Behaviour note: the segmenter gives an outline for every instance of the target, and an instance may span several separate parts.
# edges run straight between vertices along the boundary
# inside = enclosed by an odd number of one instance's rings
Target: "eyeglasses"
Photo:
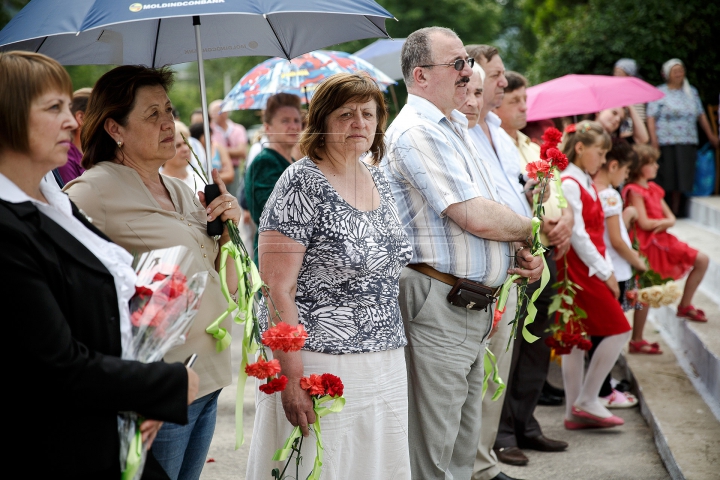
[[[456,71],[463,71],[466,61],[470,68],[474,67],[475,62],[474,58],[470,57],[467,60],[459,59],[452,63],[442,64],[419,65],[419,67],[424,68],[436,66],[453,66]]]

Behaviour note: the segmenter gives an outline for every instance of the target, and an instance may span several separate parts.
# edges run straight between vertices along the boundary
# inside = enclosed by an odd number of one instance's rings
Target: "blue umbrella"
[[[215,58],[258,55],[279,56],[289,59],[307,52],[350,40],[388,36],[384,24],[386,18],[395,18],[373,0],[223,0],[191,0],[160,3],[134,3],[128,0],[32,0],[0,32],[0,51],[27,50],[45,54],[66,65],[97,64],[144,64],[152,67],[198,61],[206,139],[210,138],[203,65],[203,58]],[[210,141],[205,154],[210,158]]]

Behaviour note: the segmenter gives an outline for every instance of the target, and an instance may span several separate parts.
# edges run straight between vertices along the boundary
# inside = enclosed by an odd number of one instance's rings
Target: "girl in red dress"
[[[670,277],[677,280],[689,273],[677,312],[677,316],[694,321],[707,322],[705,313],[691,304],[693,296],[704,276],[709,264],[709,257],[680,241],[666,230],[675,224],[676,218],[664,200],[665,191],[652,180],[657,176],[659,151],[648,145],[636,145],[635,149],[639,160],[631,169],[628,184],[624,187],[622,196],[626,206],[634,206],[638,215],[635,228],[641,254],[647,257],[650,267],[664,277]]]
[[[605,162],[605,156],[611,145],[610,138],[598,122],[583,121],[566,130],[563,151],[571,163],[562,174],[562,188],[574,215],[574,224],[571,239],[571,247],[566,256],[567,262],[558,262],[558,277],[560,281],[566,276],[581,287],[575,297],[575,304],[587,312],[587,319],[582,321],[586,333],[591,336],[604,337],[597,346],[585,374],[584,369],[585,352],[575,347],[563,357],[562,368],[566,399],[566,412],[564,424],[567,429],[602,428],[618,426],[624,423],[622,419],[614,415],[600,403],[598,396],[602,383],[613,367],[623,347],[630,337],[631,328],[618,301],[619,287],[611,264],[605,257],[604,231],[605,225],[602,204],[591,178]]]

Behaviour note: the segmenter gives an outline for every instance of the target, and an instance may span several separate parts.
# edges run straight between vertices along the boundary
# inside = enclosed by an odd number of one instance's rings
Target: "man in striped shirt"
[[[515,213],[502,203],[490,172],[490,164],[481,158],[468,135],[466,117],[457,110],[466,100],[467,84],[472,73],[472,63],[461,41],[453,31],[438,26],[417,30],[407,38],[401,53],[402,70],[409,94],[408,101],[387,132],[388,153],[381,164],[391,187],[401,218],[414,249],[411,265],[401,273],[399,299],[408,341],[405,353],[408,375],[409,399],[409,443],[413,478],[434,479],[470,479],[480,434],[484,344],[492,329],[492,309],[476,310],[472,301],[464,308],[449,304],[447,297],[457,279],[467,279],[493,288],[502,285],[508,274],[517,273],[535,282],[542,274],[542,260],[532,256],[524,243],[531,233],[530,219]]]

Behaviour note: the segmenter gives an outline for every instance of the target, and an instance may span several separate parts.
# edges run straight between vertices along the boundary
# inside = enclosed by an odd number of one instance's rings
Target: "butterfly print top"
[[[297,280],[296,303],[300,322],[309,333],[304,350],[333,354],[360,353],[394,349],[407,345],[398,302],[400,272],[412,258],[412,248],[400,221],[391,191],[380,169],[368,166],[381,199],[379,208],[368,212],[360,211],[349,204],[336,192],[316,165],[307,157],[290,166],[280,178],[269,198],[260,220],[259,231],[277,231],[303,245],[306,250]],[[263,302],[259,315],[261,328],[267,328],[267,308]]]

